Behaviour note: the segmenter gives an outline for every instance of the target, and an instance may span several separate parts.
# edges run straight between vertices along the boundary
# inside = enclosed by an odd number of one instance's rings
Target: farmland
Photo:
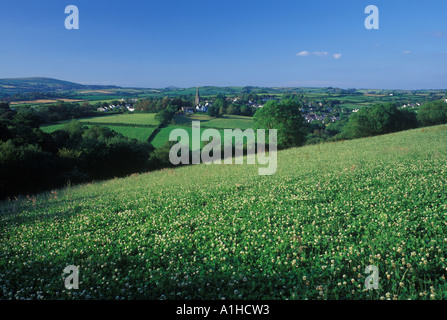
[[[46,104],[55,103],[58,101],[56,100],[45,100],[41,99],[39,100],[28,101],[12,102],[11,105],[21,106],[19,105],[37,105]],[[60,101],[69,102],[82,102],[85,100],[67,99],[59,99]]]
[[[163,146],[169,139],[170,132],[175,129],[182,129],[186,130],[191,138],[192,136],[192,126],[191,128],[192,121],[200,121],[201,133],[208,128],[216,128],[221,134],[223,136],[224,129],[239,129],[243,130],[253,128],[253,121],[251,117],[228,115],[221,118],[216,118],[203,114],[195,114],[190,116],[178,115],[174,117],[173,124],[161,129],[159,133],[155,137],[152,142],[153,146],[157,148]],[[204,145],[202,141],[201,148]]]
[[[66,99],[88,101],[93,104],[106,102],[110,102],[124,98],[142,99],[146,98],[181,97],[194,97],[198,88],[180,88],[172,87],[153,89],[155,88],[128,88],[112,86],[84,85],[55,79],[43,78],[16,78],[14,79],[0,79],[0,96],[19,106],[36,106],[53,101]],[[230,97],[236,97],[242,94],[250,94],[262,96],[279,97],[284,94],[298,94],[321,101],[338,101],[342,107],[353,109],[377,103],[394,102],[400,104],[411,103],[423,103],[429,99],[434,100],[446,97],[446,90],[393,90],[371,89],[359,89],[347,90],[329,87],[325,88],[299,87],[255,87],[251,86],[241,87],[226,87],[204,86],[199,88],[201,97],[205,99],[211,99],[220,94]],[[24,99],[23,94],[36,92],[51,93],[48,98],[30,99]],[[17,97],[13,94],[22,94]]]
[[[134,114],[121,114],[93,117],[77,119],[83,124],[88,126],[95,125],[105,126],[130,138],[135,138],[141,141],[146,141],[151,133],[154,131],[158,123],[155,119],[155,113],[136,113]],[[207,128],[217,128],[222,134],[224,129],[229,129],[238,128],[243,130],[253,127],[253,121],[251,117],[235,116],[227,116],[220,118],[214,118],[204,114],[196,114],[188,117],[181,115],[176,115],[173,123],[162,129],[155,137],[152,143],[155,147],[160,147],[169,141],[169,135],[172,130],[178,128],[185,129],[191,135],[191,125],[192,121],[201,121],[201,133]],[[49,133],[59,129],[63,129],[65,125],[69,120],[58,124],[42,126],[41,129],[45,132]]]
[[[82,124],[87,126],[98,125],[107,127],[121,134],[130,138],[134,138],[141,141],[147,141],[150,135],[158,124],[155,118],[155,114],[146,113],[144,114],[121,114],[102,116],[78,119]],[[42,126],[41,129],[45,132],[49,133],[64,128],[69,121],[66,121],[61,123],[52,125]]]
[[[155,128],[138,127],[132,126],[120,126],[105,124],[106,125],[101,125],[119,133],[126,137],[133,139],[136,139],[140,141],[147,141],[150,135],[154,130]],[[87,125],[87,127],[91,127],[93,125]]]
[[[104,116],[85,118],[80,119],[80,122],[100,123],[109,124],[117,123],[131,125],[150,125],[155,126],[159,124],[155,119],[155,113],[139,113],[141,114],[135,113],[137,114],[118,114],[114,115]]]
[[[246,129],[253,128],[253,119],[250,117],[241,116],[233,115],[227,115],[223,117],[219,118],[215,118],[204,114],[194,114],[194,115],[186,117],[182,115],[177,115],[174,119],[174,123],[183,125],[190,126],[192,121],[200,121],[202,127],[221,129],[231,129],[238,128],[243,130]]]
[[[138,299],[447,299],[446,269],[447,235],[447,125],[441,125],[369,138],[288,149],[278,153],[278,170],[274,176],[257,176],[257,165],[199,165],[159,171],[61,189],[38,195],[2,202],[0,220],[0,292],[5,299]],[[65,290],[61,274],[66,265],[77,265],[80,270],[80,290]],[[365,268],[374,264],[380,272],[379,290],[365,291]]]

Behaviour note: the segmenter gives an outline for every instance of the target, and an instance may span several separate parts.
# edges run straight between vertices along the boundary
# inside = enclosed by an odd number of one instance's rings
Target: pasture
[[[174,123],[180,125],[191,126],[191,121],[200,121],[201,128],[202,127],[220,129],[246,129],[253,128],[253,118],[249,117],[233,115],[226,115],[220,118],[211,117],[205,114],[198,113],[193,115],[188,116],[180,115],[176,115],[174,119]]]
[[[183,129],[188,132],[190,139],[190,145],[191,147],[192,131],[192,126],[191,128],[192,121],[200,121],[201,133],[205,130],[210,128],[217,129],[223,138],[224,134],[224,129],[239,129],[243,130],[253,128],[253,119],[250,117],[232,115],[228,115],[221,118],[217,118],[211,117],[205,114],[195,114],[186,116],[181,114],[175,116],[172,123],[166,127],[162,128],[152,141],[152,145],[157,148],[166,144],[169,140],[170,132],[175,129]],[[201,147],[203,147],[205,143],[201,142]]]
[[[88,126],[97,125],[107,127],[127,137],[136,139],[142,141],[146,141],[150,135],[155,129],[158,123],[154,118],[155,114],[146,114],[148,113],[141,114],[137,113],[135,114],[119,114],[103,116],[84,118],[78,119],[82,124]],[[41,126],[41,129],[45,132],[49,133],[64,128],[69,121],[65,121],[58,124]]]
[[[159,124],[155,119],[155,113],[131,113],[127,114],[121,114],[107,115],[95,117],[91,117],[79,119],[80,122],[85,122],[110,124],[114,124],[119,123],[117,124],[138,125],[145,125],[156,126]]]

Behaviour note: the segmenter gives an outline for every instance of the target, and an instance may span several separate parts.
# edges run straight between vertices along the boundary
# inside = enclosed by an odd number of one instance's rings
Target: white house
[[[207,105],[203,106],[205,105],[198,105],[200,106],[196,106],[196,110],[200,112],[206,112],[208,111],[208,107]]]

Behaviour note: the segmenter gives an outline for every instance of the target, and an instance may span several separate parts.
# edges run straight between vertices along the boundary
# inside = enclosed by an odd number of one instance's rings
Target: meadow
[[[84,102],[84,100],[74,99],[60,99],[56,100],[52,99],[39,99],[37,100],[29,101],[25,101],[11,102],[11,106],[15,106],[17,107],[26,105],[37,106],[43,105],[46,104],[52,104],[58,102],[56,101],[71,102]]]
[[[155,148],[158,148],[164,146],[169,140],[170,135],[171,131],[175,130],[176,129],[180,129],[184,130],[188,133],[189,137],[189,145],[191,148],[192,144],[192,128],[190,127],[174,125],[170,125],[168,126],[163,128],[158,132],[154,138],[151,143]],[[203,132],[204,131],[208,128],[200,127],[200,131],[201,136]],[[224,131],[220,128],[219,133],[223,136]],[[201,149],[204,145],[204,142],[201,142]]]
[[[136,139],[140,141],[147,141],[150,135],[155,129],[155,128],[136,127],[132,126],[121,126],[114,125],[104,124],[100,126],[111,128],[110,129],[115,131],[127,137],[132,139]],[[41,129],[43,131],[49,133],[53,132],[57,130],[62,130],[67,124],[55,124],[57,125],[42,126]],[[94,125],[86,125],[88,128]]]
[[[136,139],[140,141],[147,141],[150,135],[155,129],[155,128],[138,127],[130,126],[126,126],[106,125],[101,125],[104,127],[108,127],[108,128],[121,134],[126,137],[133,139]],[[91,127],[93,125],[87,125],[87,127]]]
[[[158,124],[155,118],[155,113],[135,113],[131,114],[118,114],[84,118],[77,119],[86,126],[98,125],[107,127],[124,135],[130,138],[134,138],[141,141],[147,141],[148,138]],[[153,147],[161,147],[169,141],[169,135],[172,130],[178,128],[185,129],[192,138],[191,125],[192,121],[201,121],[201,133],[207,128],[215,128],[220,132],[222,136],[225,128],[231,129],[238,128],[243,129],[253,128],[253,121],[251,117],[238,116],[234,115],[229,116],[225,116],[221,118],[214,118],[204,114],[195,114],[190,116],[180,115],[175,116],[174,121],[169,125],[161,129],[152,141]],[[63,129],[69,121],[65,121],[60,123],[51,125],[46,125],[40,128],[45,132],[50,133],[59,129]],[[200,145],[203,147],[203,143]]]
[[[134,114],[121,114],[102,116],[84,118],[78,119],[83,125],[89,126],[97,125],[107,127],[127,137],[136,139],[140,141],[147,141],[150,135],[155,129],[158,123],[155,119],[155,114],[147,113],[136,113]],[[65,121],[57,124],[41,126],[41,130],[45,132],[50,133],[64,128],[69,121]]]
[[[447,125],[443,125],[369,138],[295,148],[278,152],[278,170],[273,176],[258,176],[256,165],[197,165],[164,170],[117,179],[64,188],[35,196],[27,196],[0,202],[0,296],[4,299],[346,299],[447,299],[447,218]],[[63,271],[67,265],[77,265],[80,271],[79,291],[64,288]],[[377,266],[380,278],[378,290],[365,290],[365,268],[370,265]]]
[[[196,114],[187,116],[181,115],[176,115],[174,118],[174,123],[180,125],[191,126],[192,121],[200,121],[201,127],[221,129],[234,129],[236,128],[244,130],[246,129],[253,128],[254,123],[252,117],[241,116],[235,115],[226,115],[219,118],[211,117],[205,114]]]
[[[113,124],[115,123],[132,125],[136,124],[137,125],[146,125],[157,126],[159,122],[155,120],[155,113],[129,113],[127,114],[122,114],[108,115],[95,117],[91,117],[79,119],[80,122],[102,123],[107,124]]]
[[[179,114],[175,116],[171,124],[161,129],[152,141],[152,145],[157,148],[166,144],[169,140],[169,136],[172,130],[177,129],[183,129],[188,132],[190,139],[190,147],[192,144],[192,121],[200,121],[200,128],[201,135],[206,129],[210,128],[217,129],[223,138],[224,136],[224,129],[239,129],[243,130],[253,128],[253,118],[249,117],[233,115],[229,115],[219,118],[211,117],[205,114],[196,114],[187,116]],[[201,142],[201,147],[203,147],[205,143]]]

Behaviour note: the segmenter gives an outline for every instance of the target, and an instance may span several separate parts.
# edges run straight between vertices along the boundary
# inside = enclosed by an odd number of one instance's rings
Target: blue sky
[[[169,86],[185,87],[210,85],[223,86],[330,86],[346,88],[443,89],[447,87],[447,0],[408,0],[376,1],[349,0],[329,1],[315,0],[311,1],[213,0],[167,1],[119,0],[115,1],[89,0],[82,1],[68,0],[18,0],[0,2],[0,78],[42,76],[88,84],[110,84],[124,86],[159,88]],[[366,5],[376,5],[379,9],[379,30],[367,30],[363,24],[367,16],[364,12]],[[79,30],[67,30],[64,26],[66,6],[72,4],[79,8]]]

